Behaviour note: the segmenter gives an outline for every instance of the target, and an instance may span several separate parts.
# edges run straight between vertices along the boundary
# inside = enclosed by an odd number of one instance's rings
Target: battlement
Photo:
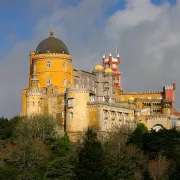
[[[41,54],[36,54],[32,52],[31,51],[30,55],[33,60],[38,60],[45,59],[49,58],[47,59],[56,59],[56,60],[60,59],[64,59],[72,61],[72,59],[71,55],[57,53],[53,53]]]
[[[123,94],[126,95],[131,94],[129,95],[134,94],[162,94],[162,91],[149,91],[147,92],[128,92],[121,94],[122,96]]]
[[[173,85],[166,85],[164,86],[165,90],[173,90],[174,89]]]
[[[108,63],[110,63],[119,64],[120,62],[120,58],[119,53],[116,58],[113,57],[111,53],[110,54],[108,58],[106,58],[105,53],[102,58],[103,64],[104,65]]]
[[[147,116],[146,119],[150,121],[159,121],[166,120],[170,117],[169,116],[165,115],[155,115],[153,116],[152,114],[151,116]]]
[[[26,92],[26,96],[41,96],[42,94],[43,93],[39,90],[33,89],[34,90],[29,90]]]
[[[89,93],[89,90],[87,88],[77,87],[79,88],[75,87],[77,88],[68,88],[66,91],[66,93]]]
[[[115,107],[129,109],[129,105],[122,104],[124,105],[117,103],[113,103],[101,101],[96,101],[92,102],[88,102],[88,106],[96,106],[103,105]]]

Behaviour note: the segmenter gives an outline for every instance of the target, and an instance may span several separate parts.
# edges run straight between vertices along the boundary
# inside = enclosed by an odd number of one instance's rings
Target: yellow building
[[[92,73],[81,70],[74,70],[72,63],[72,58],[65,44],[59,39],[55,38],[53,30],[50,30],[50,37],[49,37],[40,42],[35,51],[30,52],[30,62],[29,87],[23,90],[22,97],[22,105],[21,116],[39,114],[53,116],[57,123],[63,131],[67,132],[71,138],[72,141],[76,139],[76,135],[85,131],[89,127],[95,128],[100,131],[105,132],[110,131],[115,126],[120,126],[123,124],[128,124],[134,127],[140,121],[144,123],[150,129],[155,126],[161,126],[169,128],[168,119],[169,115],[173,113],[174,103],[171,98],[174,98],[174,86],[165,86],[163,92],[131,93],[124,93],[120,82],[121,74],[118,70],[118,66],[120,63],[120,59],[119,55],[114,59],[110,53],[109,59],[106,59],[103,55],[103,65],[99,64],[94,67]]]

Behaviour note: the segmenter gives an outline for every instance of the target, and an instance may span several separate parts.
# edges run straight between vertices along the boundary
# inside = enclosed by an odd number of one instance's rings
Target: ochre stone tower
[[[55,38],[53,30],[50,30],[50,37],[47,38],[40,42],[35,51],[30,52],[30,68],[29,83],[29,87],[23,90],[23,99],[21,115],[28,115],[37,113],[50,115],[52,113],[52,109],[50,106],[49,109],[44,105],[48,104],[49,107],[48,99],[43,99],[43,94],[55,94],[49,91],[57,91],[58,97],[55,98],[54,103],[57,104],[61,102],[59,95],[64,93],[67,88],[73,86],[73,67],[71,63],[72,59],[65,44],[59,39]],[[54,87],[51,90],[50,86]],[[52,100],[54,98],[51,98],[51,102]]]

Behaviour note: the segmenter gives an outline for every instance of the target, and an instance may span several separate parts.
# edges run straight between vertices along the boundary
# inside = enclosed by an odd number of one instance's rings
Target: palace
[[[138,122],[143,122],[149,129],[153,128],[157,129],[162,128],[170,128],[169,118],[174,112],[174,98],[175,84],[164,87],[162,92],[139,92],[127,93],[123,91],[121,84],[121,72],[119,72],[120,60],[119,54],[115,59],[111,54],[106,59],[105,54],[102,59],[102,64],[96,64],[92,72],[92,73],[81,70],[74,70],[72,63],[72,58],[65,44],[59,39],[55,38],[53,30],[50,30],[50,37],[49,37],[40,42],[35,51],[30,52],[30,64],[29,87],[23,90],[22,105],[21,116],[28,116],[36,114],[48,115],[53,116],[60,128],[69,135],[72,141],[76,139],[76,135],[85,131],[89,127],[96,128],[98,131],[103,132],[110,131],[112,127],[127,124],[133,127],[135,127]]]

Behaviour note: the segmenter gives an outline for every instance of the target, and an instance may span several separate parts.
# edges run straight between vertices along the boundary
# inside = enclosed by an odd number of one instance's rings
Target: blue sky
[[[41,8],[41,4],[38,4],[38,0],[37,1],[37,6],[32,5],[30,0],[27,0],[23,1],[17,0],[15,4],[13,0],[7,0],[2,3],[0,7],[0,45],[4,49],[12,48],[13,45],[18,41],[20,41],[32,38],[34,34],[33,33],[32,28],[37,22],[41,18],[48,15],[52,10],[51,6],[47,7],[48,6],[43,6],[43,8]],[[122,10],[126,8],[126,0],[114,0],[110,6],[106,9],[106,6],[105,8],[104,17],[107,18],[118,10]],[[177,2],[177,0],[151,0],[151,2],[155,5],[162,5],[162,4],[167,2],[168,1],[171,5],[175,5]],[[79,0],[64,0],[62,4],[62,8],[68,6],[75,6],[81,1]]]
[[[142,91],[161,91],[163,86],[177,81],[177,106],[180,107],[180,83],[178,85],[180,64],[179,60],[180,54],[180,5],[177,0],[103,0],[7,0],[2,0],[0,8],[0,52],[1,56],[0,61],[0,116],[12,116],[16,115],[20,112],[21,104],[21,95],[22,89],[28,87],[29,61],[29,52],[35,49],[37,45],[42,39],[47,37],[52,24],[55,31],[55,36],[63,40],[68,47],[73,59],[73,66],[76,68],[91,71],[96,63],[101,62],[101,57],[104,52],[107,56],[110,53],[115,54],[116,43],[118,43],[118,49],[121,59],[121,65],[120,69],[123,75],[123,86],[125,91],[134,91],[138,89]],[[127,2],[132,4],[136,7],[127,9]],[[166,2],[169,6],[163,6]]]

